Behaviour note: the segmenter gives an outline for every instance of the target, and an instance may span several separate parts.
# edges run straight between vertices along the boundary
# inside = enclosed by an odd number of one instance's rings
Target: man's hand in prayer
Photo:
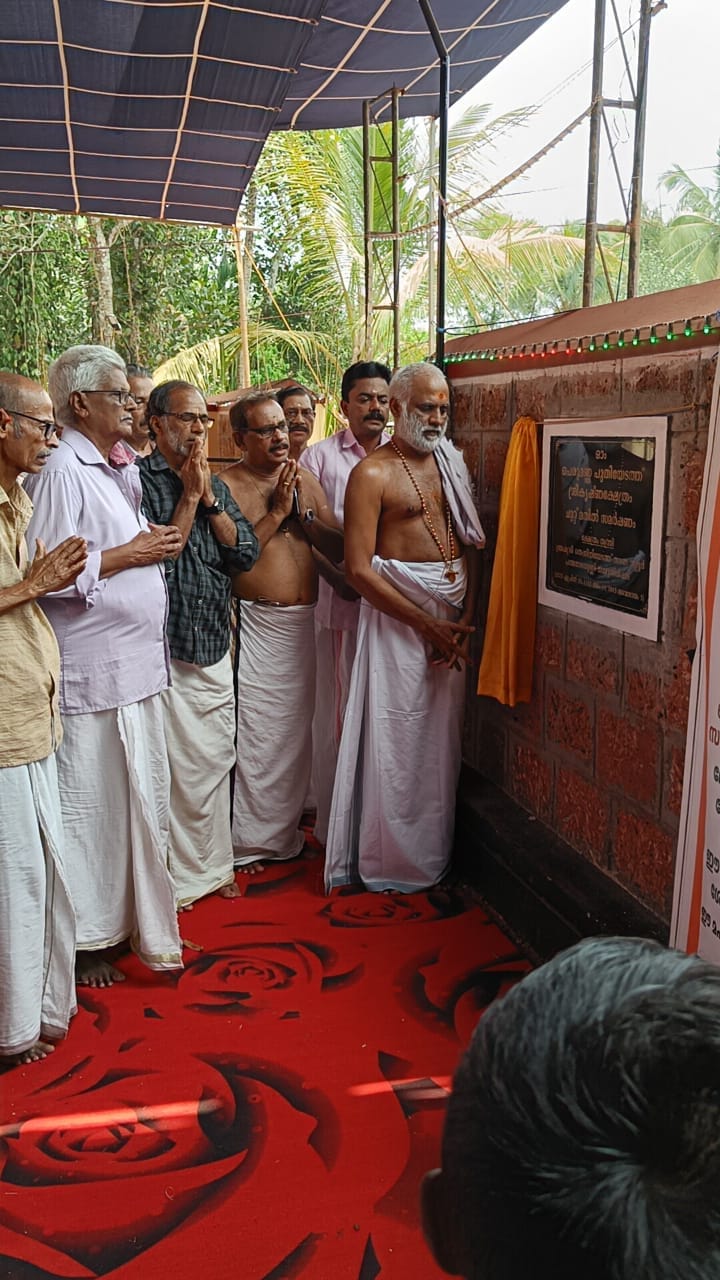
[[[191,443],[190,450],[179,472],[186,497],[192,501],[197,502],[204,498],[212,505],[215,500],[212,488],[211,473],[204,445],[204,439],[199,437]]]
[[[86,566],[88,552],[86,540],[78,536],[70,536],[49,553],[41,539],[36,539],[36,552],[26,574],[26,583],[30,586],[35,597],[40,597],[52,592],[61,590],[73,583]]]
[[[180,553],[183,546],[183,539],[179,529],[173,525],[166,526],[150,523],[150,532],[139,532],[127,545],[131,553],[134,567],[141,567],[158,563],[165,559],[175,559]]]
[[[272,495],[270,510],[286,518],[292,514],[293,506],[293,497],[297,483],[297,463],[290,458],[280,470],[276,487]]]

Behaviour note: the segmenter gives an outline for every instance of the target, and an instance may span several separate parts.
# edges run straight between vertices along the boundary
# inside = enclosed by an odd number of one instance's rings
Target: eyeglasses
[[[13,411],[13,416],[23,418],[32,421],[41,427],[44,439],[49,439],[57,430],[56,424],[52,421],[39,419],[39,418],[17,411]]]
[[[257,434],[260,438],[267,439],[271,437],[277,432],[287,435],[289,430],[287,423],[283,422],[260,428],[244,428],[248,433]]]
[[[188,426],[192,425],[197,419],[206,430],[212,425],[213,420],[209,415],[189,412],[177,413],[168,412],[159,416],[174,418],[179,421]]]
[[[290,408],[284,411],[286,420],[292,420],[302,418],[310,420],[314,419],[315,413],[313,409],[309,408],[305,409],[297,408]]]
[[[131,392],[126,392],[119,389],[79,389],[84,394],[103,394],[112,397],[120,406],[125,407],[132,401],[136,403]]]

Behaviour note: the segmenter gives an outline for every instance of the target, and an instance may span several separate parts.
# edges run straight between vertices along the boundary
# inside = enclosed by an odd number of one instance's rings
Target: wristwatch
[[[222,514],[224,511],[224,507],[217,502],[217,499],[212,506],[203,505],[203,510],[206,516],[216,516]]]
[[[304,523],[308,524],[313,522],[315,518],[315,513],[313,509],[307,508],[302,518],[303,522]]]

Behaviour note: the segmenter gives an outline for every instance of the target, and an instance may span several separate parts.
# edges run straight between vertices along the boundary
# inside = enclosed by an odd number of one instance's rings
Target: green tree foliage
[[[7,210],[0,213],[0,365],[44,380],[49,362],[68,345],[105,338],[128,360],[157,369],[161,376],[186,376],[213,394],[240,384],[241,352],[236,246],[231,230]],[[363,163],[360,129],[308,134],[271,134],[242,207],[251,381],[258,383],[291,375],[334,398],[343,366],[365,354],[388,359],[393,351],[390,311],[376,310],[369,344],[365,337]],[[450,133],[447,259],[447,324],[450,331],[484,328],[580,305],[585,228],[577,223],[551,232],[483,198],[483,169],[489,149],[501,146],[506,129],[521,127],[528,114],[517,113],[493,122],[483,105],[456,116]],[[433,348],[437,153],[433,131],[424,123],[401,122],[399,134],[401,361],[423,358]],[[664,177],[667,188],[680,196],[678,214],[668,224],[657,211],[645,211],[640,262],[640,292],[669,288],[720,275],[720,152],[712,186],[700,187],[677,165]],[[596,303],[623,294],[628,249],[623,236],[603,235],[604,261],[597,264]],[[386,229],[393,195],[390,164],[377,166],[372,196],[374,229]],[[389,302],[393,255],[390,239],[375,246],[375,303]],[[388,148],[388,129],[375,129],[371,148],[377,155]]]
[[[219,228],[183,226],[138,221],[125,223],[111,253],[116,315],[121,326],[115,346],[128,361],[154,367],[182,348],[194,345],[209,334],[231,329],[237,322],[237,289],[233,248],[228,231]]]
[[[69,345],[97,340],[103,330],[99,322],[100,292],[94,252],[99,239],[106,247],[110,262],[113,322],[106,337],[127,360],[153,367],[178,350],[198,342],[210,333],[231,329],[237,322],[237,289],[234,254],[229,234],[225,229],[97,219],[93,226],[87,218],[8,210],[0,213],[0,365],[43,380],[52,359]]]
[[[674,242],[673,222],[666,222],[659,211],[645,208],[643,215],[639,264],[639,293],[646,294],[681,287],[698,279],[690,263],[679,260]]]
[[[76,220],[59,215],[8,210],[0,213],[0,367],[43,379],[51,360],[70,344],[91,340],[90,300],[91,274],[86,245]]]
[[[702,281],[717,278],[720,274],[720,145],[717,152],[717,162],[713,170],[713,185],[706,187],[700,186],[677,164],[662,177],[666,190],[680,194],[678,215],[671,221],[669,241],[673,265],[679,267],[683,275],[687,273],[693,281]]]

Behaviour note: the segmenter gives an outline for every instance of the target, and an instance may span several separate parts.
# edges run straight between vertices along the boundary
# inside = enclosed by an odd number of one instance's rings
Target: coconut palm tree
[[[670,222],[670,245],[674,262],[692,280],[699,281],[717,278],[720,274],[720,145],[717,152],[717,162],[713,169],[713,185],[702,187],[679,165],[674,166],[662,176],[661,181],[667,190],[679,194],[678,214]]]
[[[365,352],[363,153],[361,130],[347,129],[312,134],[278,134],[270,136],[256,173],[252,257],[253,312],[249,335],[257,361],[258,344],[270,340],[290,358],[286,368],[330,394],[337,385],[337,370]],[[528,221],[521,222],[480,200],[488,151],[500,143],[507,128],[519,126],[528,114],[516,112],[492,122],[487,106],[475,104],[455,118],[449,136],[447,311],[449,326],[477,326],[520,318],[538,309],[553,310],[569,272],[575,275],[583,252],[583,239],[564,233],[549,233]],[[436,159],[431,129],[405,120],[398,130],[399,209],[402,234],[400,249],[401,359],[404,363],[428,355],[428,332],[434,286],[433,226],[437,204],[435,186]],[[202,385],[213,386],[219,355],[237,351],[238,335],[226,335],[220,343],[215,337],[162,366],[165,377],[188,368],[187,360],[215,362],[211,375],[198,368]],[[393,201],[391,166],[376,166],[372,196],[377,227]],[[375,312],[370,349],[376,358],[388,357],[392,349],[392,319],[388,310]],[[376,243],[377,280],[391,281],[391,245],[389,240]],[[375,131],[373,152],[387,146],[387,125]],[[390,302],[389,290],[375,301]]]

